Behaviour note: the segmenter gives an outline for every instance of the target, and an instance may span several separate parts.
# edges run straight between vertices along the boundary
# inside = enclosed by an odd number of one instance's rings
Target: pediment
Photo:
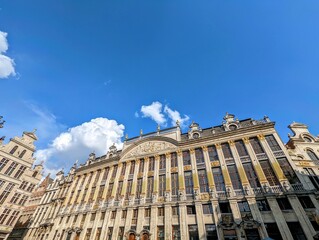
[[[134,158],[141,157],[149,155],[154,155],[164,153],[177,149],[177,146],[169,142],[165,141],[153,140],[154,141],[149,141],[143,142],[135,146],[128,151],[124,154],[123,158]]]

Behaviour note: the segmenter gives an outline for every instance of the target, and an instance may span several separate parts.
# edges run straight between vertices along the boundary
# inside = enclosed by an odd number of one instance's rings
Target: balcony
[[[291,189],[289,190],[296,192],[302,192],[307,191],[304,187],[302,183],[298,183],[296,184],[291,184]]]

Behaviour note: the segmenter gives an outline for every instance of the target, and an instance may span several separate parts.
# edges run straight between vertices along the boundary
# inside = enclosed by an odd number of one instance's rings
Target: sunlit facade
[[[261,120],[246,119],[240,121],[230,114],[226,114],[221,125],[203,129],[196,123],[191,123],[188,133],[182,133],[179,124],[174,127],[138,136],[130,139],[126,138],[121,151],[113,145],[105,156],[97,157],[91,153],[85,164],[73,167],[65,178],[61,172],[48,189],[36,211],[25,239],[57,239],[66,240],[113,239],[234,239],[265,239],[269,237],[273,239],[312,239],[318,228],[316,220],[319,207],[316,189],[307,179],[294,172],[294,161],[274,128],[274,123],[266,117]]]

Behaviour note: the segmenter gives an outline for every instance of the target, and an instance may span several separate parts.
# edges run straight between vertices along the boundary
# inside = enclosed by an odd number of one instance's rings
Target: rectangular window
[[[164,216],[164,208],[163,207],[159,207],[158,210],[158,216]]]
[[[185,184],[186,194],[193,194],[193,183],[192,172],[190,171],[186,171],[188,172],[184,172]]]
[[[151,209],[149,208],[145,208],[144,217],[150,217],[151,213]]]
[[[131,161],[130,170],[129,174],[134,174],[135,168],[135,161]]]
[[[223,154],[225,159],[233,159],[233,157],[230,147],[228,143],[224,143],[221,145],[222,147]]]
[[[239,174],[238,173],[236,165],[229,165],[227,166],[228,170],[231,180],[232,184],[234,189],[242,189],[242,186]]]
[[[272,151],[277,151],[281,150],[281,149],[278,143],[273,135],[269,135],[265,136],[265,138],[268,144]]]
[[[103,175],[102,180],[103,181],[105,181],[107,178],[109,171],[109,167],[107,167],[107,169],[106,167]]]
[[[219,159],[217,151],[215,146],[213,144],[212,146],[208,146],[208,153],[210,161],[218,161]]]
[[[256,200],[257,205],[260,211],[269,211],[271,210],[269,206],[268,202],[265,198],[264,200]]]
[[[14,184],[12,183],[8,183],[8,184],[4,190],[0,195],[0,204],[3,204],[6,199],[10,193],[14,186]]]
[[[85,200],[87,193],[88,189],[84,189],[84,190],[81,201],[83,203]],[[80,189],[77,194],[76,200],[78,196],[79,198],[80,193]],[[71,201],[71,198],[70,199]]]
[[[99,240],[101,235],[101,232],[102,228],[97,228],[97,230],[95,240]]]
[[[165,175],[160,175],[159,178],[159,196],[164,196],[165,188]]]
[[[113,227],[109,227],[108,230],[107,234],[108,238],[106,239],[111,240],[112,240]],[[89,240],[89,239],[88,238],[88,240]]]
[[[190,154],[188,150],[182,152],[183,158],[183,164],[184,166],[189,165],[191,165],[191,159]]]
[[[5,174],[10,176],[13,172],[14,171],[18,164],[14,162],[13,161],[6,171]]]
[[[197,164],[204,163],[204,157],[202,148],[196,148],[195,151],[196,162]]]
[[[90,240],[91,235],[92,231],[92,228],[88,228],[85,236],[85,240]]]
[[[122,214],[121,218],[124,219],[126,218],[127,214],[127,210],[123,210],[122,213]]]
[[[121,174],[123,177],[125,174],[126,168],[126,164],[125,161],[122,165]]]
[[[224,179],[222,173],[222,171],[220,167],[215,167],[217,168],[212,168],[212,171],[214,179],[216,190],[217,191],[225,191],[225,186]]]
[[[207,174],[205,169],[200,169],[202,170],[198,170],[198,175],[200,188],[200,192],[208,192],[209,190],[208,183]]]
[[[172,228],[172,232],[173,238],[174,240],[178,240],[182,239],[179,237],[181,237],[180,232],[180,226],[178,225],[173,225]]]
[[[128,200],[131,193],[132,187],[132,180],[128,180],[127,183],[126,195],[125,199]]]
[[[318,191],[319,189],[319,179],[312,168],[303,168],[307,174],[308,176],[309,174],[309,178],[313,185]]]
[[[173,216],[176,215],[174,216],[179,215],[179,207],[177,206],[172,206],[172,214]]]
[[[187,206],[187,214],[190,215],[195,215],[196,214],[196,210],[195,206],[191,205],[193,206]]]
[[[312,201],[309,196],[302,196],[298,197],[298,198],[303,208],[307,209],[310,208],[315,208],[315,207]]]
[[[251,211],[249,205],[247,201],[241,201],[243,202],[238,202],[238,205],[240,212],[249,212]]]
[[[3,213],[0,215],[0,224],[3,224],[6,219],[9,215],[11,211],[10,209],[4,209]]]
[[[5,158],[1,158],[3,159],[0,161],[0,171],[4,168],[9,161],[9,160]]]
[[[110,183],[108,188],[107,195],[106,197],[109,198],[111,197],[113,186],[115,184],[111,183]]]
[[[282,198],[278,198],[276,199],[281,210],[291,210],[292,208],[292,207],[289,201],[286,197]]]
[[[212,205],[210,204],[204,204],[202,205],[203,209],[203,213],[206,214],[212,214],[213,212]]]
[[[140,196],[141,192],[142,192],[142,184],[143,180],[144,179],[141,178],[137,179],[137,185],[136,192],[136,196],[139,200]]]
[[[20,189],[25,190],[26,186],[27,188],[28,182],[24,181],[23,181],[19,187]]]
[[[150,157],[149,160],[149,171],[154,171],[154,167],[155,161],[154,157]]]
[[[157,229],[157,240],[164,240],[165,238],[164,226],[158,226]]]
[[[121,182],[118,182],[117,192],[116,193],[115,200],[118,201],[123,187],[123,181],[119,181]]]
[[[104,211],[102,212],[101,213],[100,220],[104,220],[105,218],[106,212]]]
[[[20,178],[22,174],[23,174],[26,169],[26,167],[24,166],[20,166],[20,167],[16,173],[15,172],[14,178]]]
[[[94,195],[95,191],[96,188],[94,187],[92,187],[88,201],[88,202],[92,202],[93,200]]]
[[[295,173],[295,172],[292,168],[286,157],[280,157],[282,158],[277,158],[277,160],[280,166],[283,171],[284,174],[289,181],[289,182],[293,184],[294,183],[298,183],[300,182],[298,178]]]
[[[256,154],[264,153],[264,151],[257,137],[253,137],[255,138],[250,138],[249,140],[251,145],[253,149]]]
[[[178,180],[178,173],[172,173],[171,176],[171,192],[172,196],[177,196],[178,194],[178,187],[179,189]]]
[[[153,189],[153,177],[148,177],[147,186],[147,198],[151,198],[152,197]]]
[[[21,195],[20,193],[14,193],[14,195],[10,201],[10,202],[14,204],[17,203],[17,202]]]
[[[119,236],[118,240],[123,240],[124,238],[124,227],[120,227],[119,230]]]
[[[241,140],[237,140],[239,141],[235,141],[236,148],[238,153],[240,157],[248,156],[249,155],[245,146],[244,142]]]
[[[143,173],[144,171],[144,159],[141,159],[139,163],[139,173]]]
[[[95,177],[94,183],[95,185],[98,181],[100,176],[101,171],[99,168],[99,171],[98,169]]]
[[[116,217],[116,211],[112,211],[111,214],[111,219],[115,219]]]
[[[232,213],[229,202],[220,202],[219,205],[221,213]]]
[[[177,154],[178,153],[174,152],[172,153],[171,154],[171,167],[178,167],[178,163]]]
[[[166,159],[165,155],[160,155],[159,164],[159,169],[162,170],[166,168]]]
[[[112,174],[112,178],[115,178],[116,176],[117,171],[118,167],[118,165],[114,165],[113,168]]]
[[[252,188],[256,188],[261,186],[257,176],[253,167],[252,163],[248,162],[249,163],[243,163],[243,167],[249,182]]]
[[[282,238],[280,232],[276,223],[266,223],[265,226],[267,230],[268,234],[271,239],[282,240]]]
[[[305,240],[308,238],[305,235],[299,222],[287,222],[288,227],[294,239],[295,240]]]
[[[102,184],[99,188],[98,193],[98,197],[97,195],[98,200],[101,200],[102,198],[105,186],[103,185]]]
[[[270,164],[268,160],[262,160],[264,161],[260,161],[261,168],[262,168],[265,175],[268,181],[271,186],[278,185],[279,185],[279,182]]]

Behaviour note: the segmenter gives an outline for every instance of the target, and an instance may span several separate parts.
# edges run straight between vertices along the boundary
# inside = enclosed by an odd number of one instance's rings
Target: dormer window
[[[236,130],[237,129],[237,125],[233,124],[232,124],[230,125],[229,126],[229,130]]]
[[[25,155],[26,151],[27,150],[24,150],[20,153],[19,158],[21,158]]]
[[[198,139],[200,135],[198,134],[200,133],[194,133],[193,135],[193,139]]]

